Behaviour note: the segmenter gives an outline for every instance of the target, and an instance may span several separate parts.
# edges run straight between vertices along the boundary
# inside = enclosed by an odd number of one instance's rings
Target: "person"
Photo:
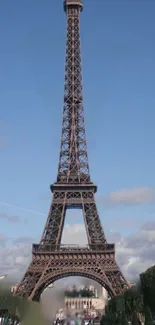
[[[75,321],[76,320],[72,319],[71,318],[70,325],[75,325]]]

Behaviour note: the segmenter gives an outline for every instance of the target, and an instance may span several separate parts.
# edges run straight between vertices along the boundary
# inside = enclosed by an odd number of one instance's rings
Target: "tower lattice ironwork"
[[[33,244],[32,253],[32,260],[22,280],[17,289],[16,294],[25,297],[29,299],[38,301],[42,292],[48,285],[56,280],[66,276],[75,275],[84,276],[95,280],[107,289],[111,296],[120,294],[127,289],[129,285],[123,276],[115,260],[115,249],[114,244],[108,244],[100,220],[95,201],[94,195],[97,190],[96,185],[91,181],[89,169],[86,140],[84,118],[82,83],[81,59],[80,42],[80,14],[83,8],[82,0],[65,0],[64,4],[67,20],[67,42],[66,51],[65,82],[64,99],[62,131],[60,155],[56,182],[50,187],[53,195],[49,213],[40,243],[38,244]],[[64,225],[66,210],[69,208],[80,208],[83,212],[85,226],[88,239],[88,246],[83,248],[72,246],[65,246],[61,245],[61,238]]]

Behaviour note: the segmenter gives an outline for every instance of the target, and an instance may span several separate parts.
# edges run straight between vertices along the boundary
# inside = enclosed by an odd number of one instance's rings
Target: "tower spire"
[[[59,183],[90,183],[90,175],[88,161],[87,148],[85,130],[84,117],[83,102],[82,79],[81,57],[80,40],[80,13],[83,8],[82,0],[64,0],[64,9],[66,13],[67,21],[67,35],[66,52],[65,75],[64,100],[62,130],[61,145],[57,181]]]

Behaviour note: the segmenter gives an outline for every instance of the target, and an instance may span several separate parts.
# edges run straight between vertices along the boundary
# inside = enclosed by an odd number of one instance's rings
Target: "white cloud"
[[[4,235],[0,233],[0,247],[5,247],[5,246],[7,239]]]
[[[130,278],[138,277],[139,273],[143,272],[146,269],[155,263],[155,223],[151,222],[153,228],[151,230],[148,226],[148,223],[144,224],[139,230],[139,231],[129,236],[127,236],[121,239],[121,241],[117,242],[116,243],[116,256],[119,264],[127,277]]]
[[[120,191],[111,192],[109,196],[103,199],[103,202],[108,205],[121,205],[119,204],[126,205],[139,204],[146,203],[150,203],[155,202],[155,189],[147,187],[139,187],[135,188],[127,189],[118,190]]]
[[[9,215],[8,214],[4,212],[0,212],[0,219],[3,219],[8,221],[9,222],[14,222],[12,223],[19,222],[20,222],[20,220],[19,216]]]
[[[109,242],[115,242],[116,246],[116,258],[119,265],[125,276],[129,279],[135,279],[135,277],[138,277],[139,273],[143,271],[155,263],[155,222],[148,222],[140,228],[138,232],[130,236],[122,237],[120,233],[111,233],[108,239]],[[36,242],[38,241],[31,238],[26,237],[22,237],[18,238],[12,242],[12,246],[8,248],[6,244],[6,239],[1,234],[0,239],[0,244],[3,243],[0,246],[0,273],[7,273],[14,277],[18,274],[18,277],[22,275],[26,269],[31,259],[31,254],[32,242]],[[87,244],[87,240],[85,232],[84,225],[80,224],[75,224],[73,225],[66,225],[64,231],[63,236],[62,243],[67,244],[78,244],[83,245]]]
[[[76,244],[81,246],[84,245],[88,244],[86,234],[86,232],[83,224],[76,224],[72,225],[67,225],[65,226],[62,238],[62,244]]]
[[[99,204],[108,206],[125,205],[142,204],[155,202],[155,189],[147,187],[137,187],[135,188],[122,189],[120,190],[111,192],[108,196],[104,197],[102,196],[100,197],[96,195],[96,200]],[[51,195],[50,193],[46,193],[46,194],[39,197],[40,200],[51,200]]]

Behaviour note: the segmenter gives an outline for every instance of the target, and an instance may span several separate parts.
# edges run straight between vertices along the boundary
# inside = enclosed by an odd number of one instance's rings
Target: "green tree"
[[[100,323],[102,325],[117,325],[117,317],[116,313],[112,313],[111,310],[109,310],[105,313],[106,314],[102,316]]]
[[[92,291],[88,289],[83,289],[79,291],[75,288],[71,291],[65,291],[65,297],[74,298],[81,297],[86,298],[90,298],[94,296],[94,295],[93,291]]]
[[[144,273],[140,274],[141,285],[144,299],[144,305],[149,307],[150,310],[153,316],[155,313],[155,265],[145,271]]]
[[[127,324],[129,321],[135,324],[139,324],[139,314],[144,314],[143,301],[143,297],[142,295],[141,288],[138,283],[138,285],[126,291],[123,295],[114,297],[110,300],[106,308],[105,317],[109,312],[113,315],[114,321],[114,323],[118,325],[122,324],[123,325]]]
[[[45,324],[45,320],[41,312],[40,305],[39,303],[36,303],[17,296],[14,296],[10,291],[10,286],[2,286],[1,284],[0,289],[0,312],[5,318],[6,323],[9,318],[11,324],[13,324],[16,319],[20,319],[20,323],[26,325],[43,325]]]
[[[82,297],[90,298],[94,296],[94,295],[93,291],[92,291],[88,289],[84,289],[79,291],[79,295]]]
[[[106,324],[111,325],[127,325],[127,322],[132,322],[132,325],[139,325],[140,323],[141,316],[145,316],[145,325],[153,325],[153,316],[155,319],[155,266],[153,266],[140,275],[140,282],[135,286],[127,290],[122,296],[114,297],[109,301],[105,311],[105,315],[103,317],[101,321],[101,325]]]
[[[150,310],[148,306],[146,306],[145,309],[145,325],[149,325],[153,324],[153,321],[152,316]]]
[[[132,325],[140,325],[140,321],[138,317],[137,312],[134,310],[132,314]]]
[[[132,322],[133,313],[140,314],[144,314],[143,300],[143,296],[141,290],[141,288],[139,284],[137,284],[137,286],[131,288],[124,293],[125,309],[126,314],[128,321]]]
[[[125,311],[123,311],[120,316],[120,325],[128,325],[127,317]]]

